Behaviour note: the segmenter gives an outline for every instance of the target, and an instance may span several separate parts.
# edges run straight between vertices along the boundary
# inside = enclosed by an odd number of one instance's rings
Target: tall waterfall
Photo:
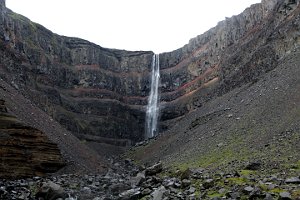
[[[150,95],[148,99],[148,102],[146,116],[146,138],[151,138],[156,135],[158,131],[157,128],[159,112],[159,95],[158,88],[160,75],[159,72],[159,56],[158,54],[154,54],[152,60],[152,67],[151,84],[151,88]]]

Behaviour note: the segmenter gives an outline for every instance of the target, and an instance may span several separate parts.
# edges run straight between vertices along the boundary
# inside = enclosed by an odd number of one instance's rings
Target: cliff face
[[[0,174],[0,178],[15,178],[33,176],[40,176],[46,173],[52,173],[63,167],[65,163],[56,144],[50,141],[44,133],[37,129],[25,125],[19,121],[13,116],[8,113],[3,100],[0,100],[0,153],[1,157]]]
[[[129,142],[143,140],[145,120],[145,107],[150,89],[150,80],[152,52],[133,52],[103,48],[82,39],[63,37],[55,34],[41,26],[5,8],[5,0],[0,0],[1,4],[0,53],[1,59],[0,63],[1,77],[12,85],[33,101],[47,113],[79,137],[100,142],[111,138],[111,143],[115,143],[114,139],[123,139],[118,144],[125,145]],[[172,125],[172,120],[185,114],[201,106],[210,100],[248,82],[256,81],[263,74],[277,66],[277,62],[299,44],[299,1],[295,0],[263,0],[261,4],[254,5],[247,9],[241,14],[221,22],[215,27],[205,33],[190,40],[189,44],[175,51],[160,55],[161,81],[161,125],[162,131]]]
[[[175,51],[161,55],[162,99],[165,108],[162,114],[162,120],[169,119],[179,116],[201,106],[210,99],[223,94],[238,86],[258,80],[261,75],[276,67],[279,60],[292,51],[295,47],[299,46],[299,21],[298,17],[299,11],[299,1],[279,1],[275,0],[269,1],[265,0],[260,4],[253,5],[239,15],[228,18],[220,23],[215,27],[204,33],[190,40],[189,44]]]
[[[121,142],[125,145],[131,140],[136,141],[143,139],[144,133],[144,107],[147,103],[147,96],[149,92],[149,78],[153,52],[129,52],[121,50],[106,49],[84,40],[59,36],[19,15],[7,9],[3,12],[4,16],[4,26],[1,33],[1,77],[9,82],[21,91],[41,108],[67,128],[80,137],[87,135],[99,136],[92,138],[100,141],[106,138],[129,139]]]

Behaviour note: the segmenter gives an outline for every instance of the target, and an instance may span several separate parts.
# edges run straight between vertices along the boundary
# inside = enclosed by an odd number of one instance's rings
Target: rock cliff
[[[258,80],[261,75],[276,67],[279,60],[299,45],[299,33],[296,28],[299,27],[299,21],[297,17],[299,13],[299,1],[280,1],[276,0],[268,1],[264,0],[262,3],[253,5],[240,14],[219,22],[217,26],[202,34],[190,40],[189,44],[175,51],[161,55],[162,101],[165,109],[162,113],[162,120],[171,119],[176,116],[180,116],[198,107],[200,107],[206,102],[229,91],[234,88],[249,82],[254,82]]]
[[[1,77],[21,91],[47,113],[78,136],[85,139],[102,141],[106,138],[122,139],[122,145],[127,145],[131,140],[136,141],[143,139],[144,119],[144,107],[147,103],[147,97],[149,90],[149,78],[151,66],[152,52],[129,52],[121,50],[106,49],[81,39],[58,36],[40,25],[34,23],[2,6],[3,24],[1,35]],[[92,135],[96,137],[87,137]]]
[[[1,156],[0,175],[1,178],[16,178],[34,176],[41,176],[46,174],[44,173],[51,173],[55,172],[64,166],[65,163],[56,144],[50,141],[44,133],[39,130],[24,124],[8,113],[3,100],[0,100],[0,158]]]
[[[38,24],[32,22],[26,18],[13,12],[5,7],[5,1],[1,0],[0,57],[0,76],[16,88],[56,120],[80,138],[93,141],[124,145],[141,140],[144,138],[145,108],[150,88],[151,61],[153,52],[131,52],[123,50],[107,49],[81,39],[64,37],[55,34]],[[208,101],[246,83],[257,81],[261,75],[276,67],[279,60],[299,45],[299,0],[263,0],[262,3],[253,5],[239,15],[228,18],[203,34],[191,39],[189,43],[180,49],[160,55],[161,81],[161,130],[165,130],[172,126],[173,120],[200,107]]]

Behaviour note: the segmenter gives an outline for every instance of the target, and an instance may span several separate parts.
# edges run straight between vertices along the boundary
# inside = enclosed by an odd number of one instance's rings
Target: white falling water
[[[148,102],[146,116],[146,138],[151,138],[155,136],[158,132],[157,127],[159,112],[159,99],[158,88],[160,75],[159,72],[159,57],[158,53],[153,55],[152,63],[152,67],[151,84],[151,88],[150,95],[148,99]]]

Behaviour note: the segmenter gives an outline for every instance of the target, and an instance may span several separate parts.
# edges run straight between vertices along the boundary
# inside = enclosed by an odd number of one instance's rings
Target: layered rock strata
[[[42,176],[46,174],[55,172],[65,166],[65,162],[61,155],[60,151],[55,143],[51,142],[44,133],[37,129],[26,125],[19,121],[13,116],[8,113],[3,100],[0,100],[0,158],[1,162],[0,167],[0,178],[16,178],[34,176]]]

